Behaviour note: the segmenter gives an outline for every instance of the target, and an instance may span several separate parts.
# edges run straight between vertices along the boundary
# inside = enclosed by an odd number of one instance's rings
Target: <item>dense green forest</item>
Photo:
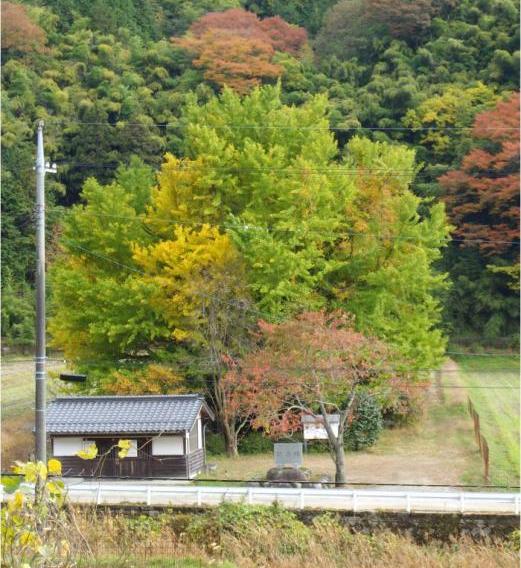
[[[116,357],[170,341],[197,335],[187,318],[201,308],[189,283],[191,275],[206,270],[229,275],[221,302],[240,297],[273,322],[305,310],[340,307],[356,314],[360,326],[398,345],[403,355],[421,365],[435,362],[444,349],[443,334],[457,342],[473,336],[482,343],[515,342],[518,335],[519,184],[519,11],[515,0],[154,0],[33,0],[2,3],[2,233],[3,269],[2,335],[9,346],[31,345],[33,338],[34,210],[34,126],[37,118],[45,121],[46,155],[59,166],[57,175],[47,175],[48,240],[54,335],[73,358]],[[183,308],[167,305],[159,292],[167,276],[181,282]],[[195,247],[202,251],[196,267],[188,266],[183,274],[161,261],[168,250],[184,260]],[[106,256],[145,277],[128,278],[128,272],[106,262]],[[183,188],[180,202],[173,198],[172,186]],[[76,309],[80,293],[84,310]],[[450,223],[453,240],[446,242]],[[155,300],[144,307],[144,297]]]

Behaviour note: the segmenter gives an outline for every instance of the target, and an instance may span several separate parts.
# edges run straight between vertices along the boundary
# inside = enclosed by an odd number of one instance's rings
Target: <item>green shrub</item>
[[[208,455],[222,455],[226,453],[225,443],[224,438],[221,433],[216,433],[208,432],[206,435],[206,451]]]
[[[354,419],[345,432],[345,441],[347,449],[355,451],[369,447],[376,442],[383,427],[382,415],[379,403],[370,395],[366,393],[362,393],[358,395],[357,399]]]
[[[306,451],[310,454],[321,454],[329,452],[329,444],[327,440],[313,440],[307,442],[307,447]]]
[[[194,517],[194,515],[189,513],[179,513],[175,514],[171,514],[169,521],[169,525],[176,535],[179,535],[186,532]]]
[[[1,478],[1,483],[5,492],[8,493],[12,493],[18,489],[22,481],[23,480],[21,476],[17,476],[3,475]]]
[[[273,450],[273,441],[263,433],[259,431],[252,431],[239,441],[239,454],[249,455],[254,454],[271,453]]]
[[[521,532],[519,529],[515,529],[509,536],[507,542],[507,546],[508,546],[515,551],[520,551],[521,545]]]
[[[268,437],[259,431],[252,431],[240,440],[238,447],[239,453],[245,455],[269,453],[273,452],[273,441]],[[208,433],[206,436],[206,450],[208,455],[214,455],[214,456],[227,454],[223,435],[219,433]]]
[[[134,534],[136,538],[145,538],[151,534],[151,533],[158,534],[167,522],[167,518],[164,514],[158,517],[154,517],[144,514],[140,514],[140,515],[126,519],[126,528],[130,530]]]
[[[205,546],[219,544],[223,544],[227,537],[232,537],[247,542],[250,549],[256,548],[259,554],[268,552],[267,547],[272,549],[276,547],[278,554],[293,554],[305,551],[310,535],[310,530],[296,516],[294,512],[285,509],[276,503],[270,506],[252,506],[241,503],[222,502],[218,507],[200,515],[194,515],[191,522],[186,530],[187,537],[194,543]],[[261,537],[274,529],[277,533],[277,542],[269,541]]]

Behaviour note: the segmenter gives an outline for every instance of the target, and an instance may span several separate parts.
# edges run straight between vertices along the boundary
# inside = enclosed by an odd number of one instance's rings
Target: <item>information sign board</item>
[[[302,466],[303,460],[303,443],[274,443],[274,450],[275,464],[278,466],[288,466],[298,467]]]

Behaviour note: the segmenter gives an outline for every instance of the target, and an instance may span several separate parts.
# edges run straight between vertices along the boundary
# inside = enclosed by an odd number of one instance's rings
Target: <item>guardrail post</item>
[[[353,512],[357,513],[357,495],[356,491],[353,491]]]
[[[98,506],[101,502],[101,492],[102,490],[101,483],[99,483],[96,496],[96,503]]]
[[[463,513],[465,512],[465,506],[464,495],[462,492],[460,495],[460,512]]]
[[[515,498],[515,515],[519,515],[520,513],[520,499],[521,499],[519,495],[518,494]]]
[[[299,493],[299,505],[302,510],[304,507],[304,492],[301,490]]]
[[[146,502],[147,506],[150,506],[151,504],[151,485],[147,486],[146,495]]]
[[[199,486],[196,491],[197,499],[197,506],[200,507],[202,502],[201,495],[201,490]]]
[[[406,493],[406,509],[407,513],[410,513],[411,511],[411,501],[410,494],[408,493]]]
[[[252,489],[250,488],[248,488],[247,493],[247,501],[250,506],[252,503]]]

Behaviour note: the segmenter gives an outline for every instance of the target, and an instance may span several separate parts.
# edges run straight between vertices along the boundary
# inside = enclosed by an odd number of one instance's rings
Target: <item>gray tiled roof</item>
[[[52,434],[112,434],[185,432],[191,429],[202,406],[213,419],[212,413],[207,408],[202,395],[157,395],[135,396],[79,396],[59,397],[49,404],[47,416],[47,433]]]

